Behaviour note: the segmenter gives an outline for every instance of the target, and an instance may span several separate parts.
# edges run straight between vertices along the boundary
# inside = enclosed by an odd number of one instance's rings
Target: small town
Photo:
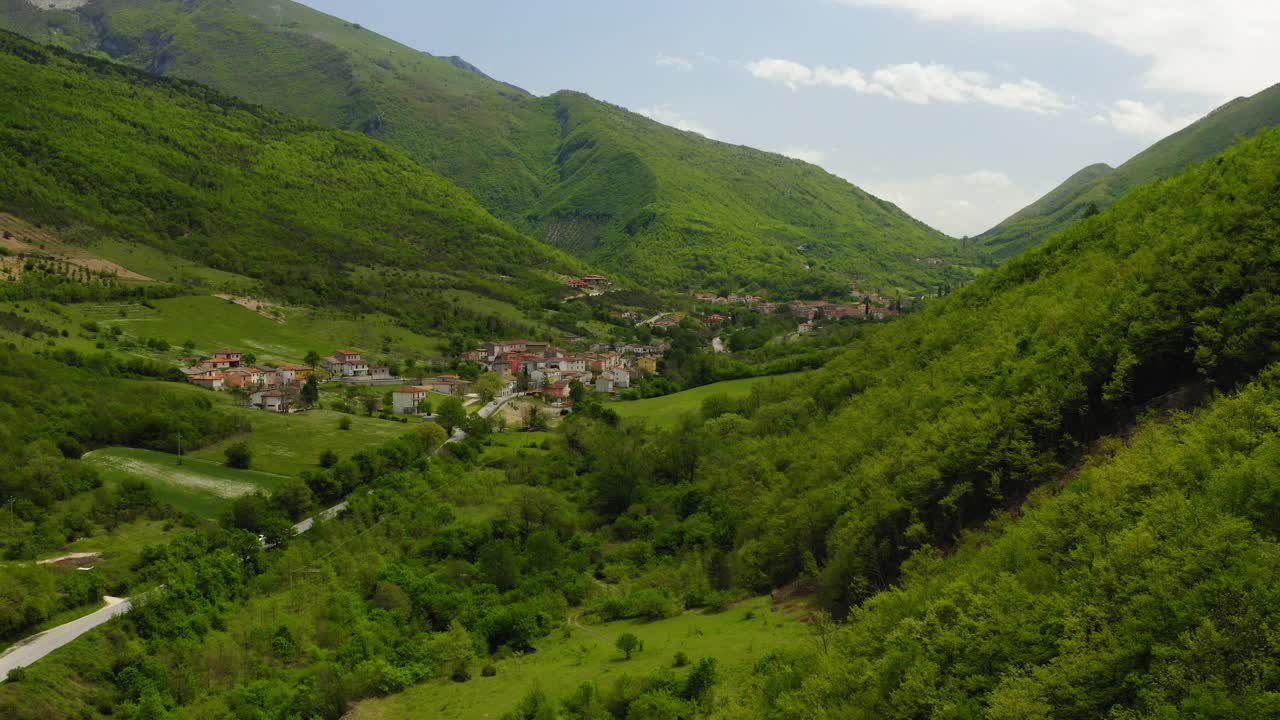
[[[182,371],[191,384],[214,391],[231,392],[241,397],[243,404],[270,412],[288,413],[299,409],[304,387],[310,380],[364,386],[397,386],[392,392],[392,409],[395,415],[418,415],[429,393],[458,397],[473,403],[481,396],[472,390],[474,382],[454,373],[427,377],[407,378],[393,375],[390,366],[370,363],[361,351],[341,347],[313,366],[288,363],[273,367],[252,364],[257,359],[236,349],[224,348],[207,357],[190,358]],[[459,361],[476,365],[482,373],[492,373],[499,381],[495,396],[500,397],[518,392],[556,406],[567,402],[574,381],[608,396],[630,387],[634,377],[655,374],[667,344],[594,344],[588,352],[570,352],[545,341],[515,340],[483,343],[479,348],[461,354]]]

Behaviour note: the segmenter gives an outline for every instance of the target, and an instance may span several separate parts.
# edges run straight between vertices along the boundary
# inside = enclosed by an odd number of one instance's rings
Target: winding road
[[[133,608],[134,599],[105,597],[106,606],[90,614],[43,632],[24,638],[0,653],[0,682],[5,681],[12,669],[28,666],[113,618],[128,612]],[[317,523],[332,519],[349,508],[349,503],[344,501],[294,525],[294,534],[301,534],[311,530]],[[524,396],[524,392],[516,392],[494,399],[477,412],[482,417],[488,419],[506,402]],[[459,428],[444,444],[460,442],[466,438],[466,433]],[[72,555],[54,560],[70,559],[76,556]],[[264,549],[270,549],[272,545],[263,543]],[[145,597],[146,592],[136,598]]]
[[[107,606],[88,615],[19,641],[0,654],[0,681],[7,679],[9,673],[16,668],[25,667],[78,638],[83,634],[117,616],[129,612],[132,608],[132,601],[128,599],[104,597]]]

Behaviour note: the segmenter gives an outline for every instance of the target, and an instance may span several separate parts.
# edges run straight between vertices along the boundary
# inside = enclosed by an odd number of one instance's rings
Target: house
[[[292,399],[289,393],[281,390],[274,389],[270,390],[262,390],[251,394],[251,404],[266,411],[286,413],[290,411],[292,404]]]
[[[562,400],[568,398],[570,393],[570,381],[564,380],[550,384],[545,387],[543,393],[544,397],[554,398]]]
[[[224,382],[227,387],[232,387],[244,389],[250,389],[255,387],[254,374],[247,369],[243,368],[232,368],[221,372]]]
[[[617,368],[606,372],[605,376],[611,378],[614,388],[619,389],[629,388],[631,384],[631,373],[628,369],[622,368]]]
[[[198,386],[217,391],[223,389],[225,384],[224,378],[222,373],[218,371],[212,371],[206,373],[188,376],[189,382]]]
[[[277,384],[293,383],[305,380],[312,372],[311,368],[306,366],[291,364],[285,364],[276,369],[277,373]]]
[[[374,380],[386,380],[391,379],[392,375],[388,366],[370,366],[368,369],[368,376]]]
[[[417,386],[404,386],[394,390],[392,396],[394,413],[398,415],[414,415],[419,414],[419,408],[430,392],[428,388]]]
[[[812,321],[804,321],[799,324],[798,329],[798,334],[807,334],[812,332],[814,328]]]
[[[594,388],[597,393],[603,393],[610,394],[614,392],[614,382],[612,376],[612,375],[605,374],[596,379]]]
[[[636,359],[636,366],[643,371],[651,374],[657,372],[657,358],[652,356],[643,356]]]
[[[714,313],[707,317],[706,322],[709,324],[720,324],[726,321],[726,317],[723,315],[718,313]]]
[[[238,361],[233,361],[226,358],[211,358],[206,360],[203,364],[215,370],[228,370],[239,365]]]
[[[230,367],[235,367],[240,365],[242,358],[242,353],[238,351],[229,348],[225,348],[214,353],[213,360],[223,360],[231,363]]]
[[[471,384],[456,375],[443,375],[433,379],[429,379],[424,384],[430,391],[447,395],[462,396],[466,394],[466,390]]]
[[[333,356],[325,358],[323,362],[327,370],[342,377],[365,377],[369,375],[369,364],[363,360],[362,353],[347,349],[338,349]]]

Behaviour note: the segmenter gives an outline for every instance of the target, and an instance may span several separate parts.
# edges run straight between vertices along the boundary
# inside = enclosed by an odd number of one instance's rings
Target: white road
[[[19,641],[0,654],[0,682],[7,680],[8,673],[15,668],[28,666],[114,617],[129,612],[133,606],[133,599],[106,597],[107,606],[88,615]],[[302,534],[313,528],[317,522],[324,522],[347,510],[350,504],[344,501],[294,525],[294,534]],[[506,402],[525,395],[525,393],[513,393],[491,401],[477,412],[481,417],[489,418]],[[460,428],[445,443],[461,442],[467,436]],[[272,545],[264,544],[264,549],[269,549]]]
[[[25,667],[78,638],[83,634],[117,616],[126,613],[133,608],[130,599],[104,597],[107,606],[91,614],[19,641],[0,654],[0,681],[7,679],[9,672],[18,667]]]

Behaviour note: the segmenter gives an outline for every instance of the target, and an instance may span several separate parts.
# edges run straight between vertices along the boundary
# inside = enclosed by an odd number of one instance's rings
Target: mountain
[[[1104,164],[1092,165],[1078,172],[1042,198],[974,239],[978,251],[996,260],[1006,259],[1040,243],[1047,237],[1079,219],[1106,207],[1137,186],[1178,173],[1193,163],[1215,156],[1239,139],[1280,123],[1280,84],[1248,98],[1238,98],[1222,106],[1188,127],[1162,140],[1113,170]]]
[[[116,64],[37,45],[5,32],[0,39],[0,93],[25,100],[0,106],[0,208],[30,222],[68,229],[85,241],[109,237],[149,245],[207,266],[256,278],[268,293],[291,302],[384,312],[421,331],[457,330],[484,325],[486,319],[456,307],[444,290],[465,290],[534,308],[563,289],[559,274],[585,271],[577,260],[521,234],[489,214],[467,192],[386,145],[353,132],[330,129],[232,98],[189,81],[160,78]]]
[[[839,293],[853,280],[914,289],[971,277],[950,239],[907,216],[901,210],[810,164],[668,128],[634,113],[571,91],[540,98],[488,77],[459,58],[438,58],[401,45],[359,27],[286,0],[202,0],[180,3],[157,0],[95,0],[72,10],[41,9],[27,0],[0,0],[0,26],[80,52],[96,54],[156,73],[195,80],[237,96],[328,125],[361,131],[391,144],[471,191],[491,212],[522,230],[614,272],[670,288],[720,288],[769,287],[796,294]]]

